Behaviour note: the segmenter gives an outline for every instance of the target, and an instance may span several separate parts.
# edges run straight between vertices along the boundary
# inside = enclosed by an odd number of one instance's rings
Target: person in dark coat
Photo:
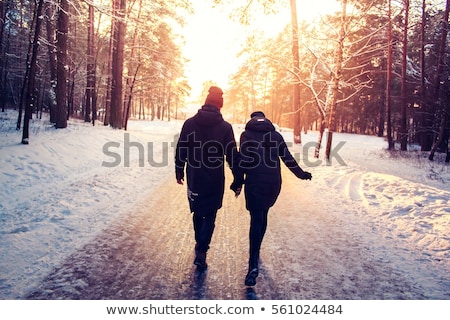
[[[259,111],[251,113],[251,118],[246,125],[245,130],[241,135],[240,140],[240,150],[241,158],[240,166],[243,172],[244,177],[240,177],[232,183],[239,186],[244,178],[244,190],[246,205],[251,217],[249,235],[249,268],[245,280],[245,285],[250,286],[254,286],[259,272],[258,265],[261,245],[266,231],[268,215],[269,210],[275,203],[281,190],[282,181],[280,159],[294,175],[303,180],[307,179],[311,181],[312,175],[308,172],[304,171],[297,163],[290,152],[281,134],[275,130],[274,126],[270,120],[266,118],[263,112]]]
[[[193,117],[186,120],[182,127],[175,154],[175,170],[177,183],[182,185],[184,180],[184,172],[186,166],[187,194],[190,210],[193,214],[193,224],[196,242],[194,263],[200,269],[207,269],[206,254],[209,248],[215,226],[216,214],[221,207],[224,193],[225,175],[224,168],[226,160],[231,170],[237,162],[237,151],[236,142],[232,126],[224,120],[220,111],[223,105],[222,89],[213,85],[209,90],[204,104]]]

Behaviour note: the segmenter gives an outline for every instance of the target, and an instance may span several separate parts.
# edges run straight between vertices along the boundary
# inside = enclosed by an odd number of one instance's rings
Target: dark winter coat
[[[281,134],[276,131],[271,121],[263,117],[254,117],[246,124],[245,131],[241,134],[240,141],[241,166],[245,174],[245,185],[244,189],[246,201],[246,208],[250,211],[255,210],[268,209],[274,205],[280,192],[282,183],[280,159],[298,178],[305,179],[308,174],[301,169],[291,154]]]
[[[184,170],[186,165],[186,175],[188,190],[188,196],[191,212],[202,210],[217,210],[221,208],[224,191],[225,176],[224,169],[226,159],[231,169],[237,160],[237,154],[236,143],[232,126],[224,120],[218,108],[212,105],[203,105],[196,115],[186,120],[182,128],[176,149],[175,160],[175,169],[177,179],[184,178]]]

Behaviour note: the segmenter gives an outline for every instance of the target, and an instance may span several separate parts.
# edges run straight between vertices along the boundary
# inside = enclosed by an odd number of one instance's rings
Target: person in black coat
[[[182,185],[184,180],[184,172],[186,166],[187,190],[187,195],[190,209],[193,214],[193,224],[196,242],[194,263],[200,269],[207,269],[206,256],[213,234],[217,212],[222,206],[225,178],[224,165],[225,159],[232,170],[237,161],[237,151],[236,142],[232,126],[224,120],[220,112],[223,105],[222,90],[218,87],[212,86],[203,106],[198,110],[197,114],[186,120],[182,127],[175,154],[175,170],[177,183]]]
[[[280,159],[298,178],[311,180],[312,176],[309,172],[303,171],[297,163],[290,152],[281,134],[275,130],[274,126],[270,120],[266,118],[263,112],[259,111],[251,113],[251,118],[246,125],[245,130],[241,135],[240,140],[240,150],[241,158],[240,166],[243,172],[244,177],[238,177],[233,183],[231,189],[238,190],[244,178],[244,191],[247,211],[248,209],[251,217],[249,235],[249,268],[245,280],[246,286],[254,286],[259,272],[258,265],[259,261],[260,249],[267,226],[268,211],[275,203],[281,190],[282,181]]]

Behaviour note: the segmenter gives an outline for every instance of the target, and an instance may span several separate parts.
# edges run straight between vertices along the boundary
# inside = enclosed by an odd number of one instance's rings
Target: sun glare
[[[238,69],[239,62],[236,56],[244,43],[248,35],[255,31],[261,31],[268,38],[274,37],[282,31],[291,21],[291,12],[288,2],[286,8],[275,15],[266,15],[262,12],[258,13],[253,10],[250,25],[242,25],[230,18],[230,8],[224,7],[211,7],[211,1],[206,0],[193,2],[195,13],[187,18],[187,23],[182,31],[185,41],[183,52],[188,61],[186,68],[187,79],[192,88],[191,98],[195,100],[201,94],[203,83],[210,81],[227,90],[228,77]],[[337,0],[315,0],[313,4],[297,2],[297,12],[299,23],[303,20],[314,21],[318,16],[336,11],[339,6]]]

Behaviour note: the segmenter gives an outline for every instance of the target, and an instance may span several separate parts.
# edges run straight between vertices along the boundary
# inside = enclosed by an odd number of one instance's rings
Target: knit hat
[[[264,117],[265,119],[265,114],[261,111],[257,111],[253,112],[250,116],[250,118],[257,117]]]
[[[223,92],[219,87],[215,86],[211,86],[208,91],[209,92],[206,98],[205,103],[206,104],[210,104],[215,106],[220,109],[223,105],[223,96],[222,98]]]

